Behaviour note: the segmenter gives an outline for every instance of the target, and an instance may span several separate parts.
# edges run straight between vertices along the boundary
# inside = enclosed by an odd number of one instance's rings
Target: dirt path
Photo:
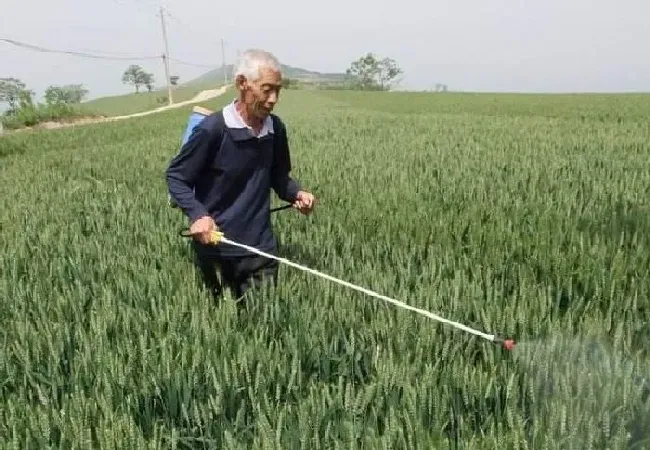
[[[224,94],[228,87],[227,85],[220,88],[212,90],[206,90],[199,93],[191,99],[186,101],[180,102],[143,112],[120,116],[108,117],[104,119],[100,119],[100,121],[111,121],[144,116],[171,109],[202,102],[218,97]]]
[[[184,106],[195,104],[216,98],[224,94],[230,85],[226,85],[218,89],[206,90],[200,92],[190,100],[184,101],[142,112],[127,115],[106,117],[96,117],[72,119],[68,122],[56,122],[50,121],[40,123],[32,127],[26,127],[15,130],[5,130],[0,136],[22,131],[56,129],[97,123],[110,122],[149,115]]]

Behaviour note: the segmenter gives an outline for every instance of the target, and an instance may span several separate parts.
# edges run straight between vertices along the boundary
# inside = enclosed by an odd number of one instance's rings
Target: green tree
[[[386,57],[381,59],[373,53],[367,53],[367,54],[352,62],[346,73],[353,78],[355,87],[364,90],[388,90],[397,78],[403,72],[394,59]]]
[[[35,106],[33,98],[34,92],[30,90],[24,89],[19,93],[19,109],[23,110],[30,108],[34,108]]]
[[[33,94],[32,90],[27,92],[25,83],[16,78],[9,77],[7,78],[0,78],[0,102],[5,102],[9,104],[9,109],[13,111],[16,110],[18,102],[25,99],[27,95],[30,99]]]
[[[139,93],[140,86],[147,86],[150,92],[153,88],[153,74],[148,73],[144,71],[142,67],[138,65],[130,65],[123,74],[122,78],[122,82],[126,84],[130,84],[134,85],[136,93]]]
[[[81,103],[89,91],[84,88],[82,84],[74,84],[76,85],[54,86],[49,86],[45,92],[45,99],[47,103],[51,105],[56,104],[76,104]]]
[[[143,73],[142,76],[142,81],[143,83],[146,87],[149,92],[152,92],[154,85],[154,75],[150,73]]]

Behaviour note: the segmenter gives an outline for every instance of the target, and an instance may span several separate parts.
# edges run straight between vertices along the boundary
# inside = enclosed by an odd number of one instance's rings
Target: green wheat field
[[[177,235],[187,223],[179,210],[168,207],[164,170],[177,150],[190,108],[127,121],[48,131],[18,133],[0,138],[0,340],[0,449],[649,449],[650,440],[650,97],[641,95],[523,95],[314,92],[287,91],[277,110],[288,126],[295,177],[320,199],[315,213],[307,218],[290,209],[273,214],[273,224],[286,258],[489,333],[518,340],[514,351],[288,266],[280,267],[281,285],[248,299],[248,310],[238,313],[229,298],[217,305],[199,283],[187,241]],[[229,94],[204,106],[216,108],[233,99]]]

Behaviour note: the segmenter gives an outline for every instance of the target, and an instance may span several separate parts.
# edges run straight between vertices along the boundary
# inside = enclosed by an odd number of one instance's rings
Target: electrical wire
[[[204,68],[213,69],[217,67],[217,65],[212,65],[198,64],[187,62],[174,58],[170,58],[170,60],[176,62],[180,64],[197,67],[200,68]]]
[[[0,40],[16,46],[39,52],[48,53],[56,53],[82,57],[95,59],[114,60],[156,60],[161,58],[161,56],[111,56],[101,55],[84,52],[51,49],[6,38],[0,38]]]
[[[100,52],[92,53],[76,51],[56,50],[5,38],[0,38],[0,40],[19,47],[26,48],[30,50],[47,53],[56,53],[96,59],[113,60],[158,60],[163,56],[115,56],[99,55]],[[211,65],[205,64],[200,64],[189,62],[174,58],[170,58],[170,60],[180,64],[202,68],[214,69],[218,64]]]
[[[78,51],[56,50],[5,38],[0,38],[0,40],[16,46],[39,52],[48,53],[56,53],[82,57],[95,59],[112,60],[158,60],[163,56],[117,56],[99,55],[100,52],[91,53]],[[214,69],[218,64],[213,65],[193,63],[174,58],[170,58],[170,60],[180,64],[202,68]]]

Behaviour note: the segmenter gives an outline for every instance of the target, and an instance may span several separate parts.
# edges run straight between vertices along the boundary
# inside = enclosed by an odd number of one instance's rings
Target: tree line
[[[79,106],[86,98],[89,92],[82,84],[71,84],[59,86],[53,85],[48,86],[44,92],[44,103],[35,102],[35,92],[27,87],[23,81],[14,77],[0,78],[0,103],[4,103],[8,106],[5,111],[0,114],[0,125],[10,129],[32,126],[44,121],[87,115],[88,111],[83,111]],[[124,72],[122,76],[123,83],[134,85],[137,94],[144,85],[150,93],[154,88],[154,76],[137,65],[130,65]]]
[[[7,128],[20,128],[24,126],[32,126],[44,121],[76,116],[81,115],[81,111],[74,106],[81,103],[89,91],[81,84],[72,84],[60,86],[49,85],[44,94],[45,103],[38,103],[34,101],[35,92],[27,87],[25,83],[14,77],[0,78],[0,102],[7,104],[8,108],[0,116],[0,123]]]
[[[34,92],[26,87],[25,83],[15,77],[0,78],[0,103],[6,103],[9,107],[0,117],[0,121],[10,128],[17,124],[30,126],[42,120],[81,114],[76,108],[86,97],[89,91],[81,84],[72,84],[60,86],[49,86],[44,92],[45,104],[34,103]],[[381,57],[369,51],[352,62],[345,72],[343,80],[335,82],[313,83],[307,84],[322,89],[338,89],[384,91],[389,90],[400,81],[403,71],[394,59],[389,57]],[[127,66],[120,79],[123,83],[133,85],[137,95],[143,86],[151,93],[154,89],[155,77],[137,64]],[[300,88],[303,83],[297,80],[285,79],[287,88],[292,89]],[[447,85],[437,84],[436,91],[447,91]],[[178,77],[174,76],[169,78],[172,85],[177,85]]]
[[[350,67],[345,71],[349,78],[346,86],[351,89],[366,90],[389,90],[403,72],[394,59],[388,57],[380,58],[373,53],[367,53],[351,63]],[[15,112],[25,106],[33,104],[34,91],[27,89],[26,84],[16,78],[11,77],[7,78],[0,78],[0,101],[9,104],[9,112]],[[81,84],[71,84],[62,86],[49,86],[44,93],[45,100],[47,105],[75,104],[81,103],[88,94],[88,90]],[[144,70],[141,66],[133,64],[127,67],[122,76],[122,83],[134,85],[135,93],[139,93],[142,85],[151,93],[154,88],[155,78],[153,74]],[[177,84],[178,77],[173,77],[172,84]],[[288,84],[293,82],[289,79]]]

